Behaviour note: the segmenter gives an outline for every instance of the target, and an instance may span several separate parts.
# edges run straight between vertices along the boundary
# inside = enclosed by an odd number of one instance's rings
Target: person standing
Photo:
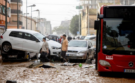
[[[66,53],[68,49],[68,41],[65,34],[63,36],[62,49],[61,47],[62,52],[61,50],[61,56],[63,57],[64,61],[68,62],[68,59],[66,57]]]
[[[47,57],[47,56],[49,53],[49,47],[47,42],[46,41],[46,37],[43,38],[43,43],[41,51],[41,55],[40,58],[41,62],[45,62],[45,60],[50,61]]]

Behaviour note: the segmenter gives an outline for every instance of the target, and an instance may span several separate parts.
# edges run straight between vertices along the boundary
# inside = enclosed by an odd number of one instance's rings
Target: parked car
[[[43,43],[42,40],[44,36],[45,35],[43,35],[38,32],[30,30],[18,29],[7,29],[5,33],[2,36],[1,34],[0,45],[1,47],[4,52],[9,53],[12,49],[17,50],[25,51],[30,52],[39,53],[41,49]],[[61,50],[61,44],[60,44],[57,42],[47,39],[47,41],[49,45],[50,55],[57,55],[57,52],[58,54]]]
[[[92,46],[92,43],[90,41],[84,40],[71,40],[68,44],[68,50],[66,54],[67,58],[72,59],[83,59],[84,60],[89,59],[93,59],[94,57],[94,50]]]
[[[91,40],[96,39],[96,35],[90,35],[88,36],[87,36],[83,39],[86,40]]]
[[[83,40],[84,40],[85,36],[81,36],[80,39]]]
[[[53,40],[57,42],[61,42],[59,41],[60,37],[56,35],[48,35],[47,38],[48,36],[49,40]]]

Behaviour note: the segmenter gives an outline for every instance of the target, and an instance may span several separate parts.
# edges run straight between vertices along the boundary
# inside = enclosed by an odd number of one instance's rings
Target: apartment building
[[[21,18],[22,13],[21,9],[22,5],[22,0],[16,0],[11,0],[10,6],[11,10],[11,18],[9,18],[9,21],[8,28],[12,28],[17,29],[17,1],[18,1],[18,7],[19,19],[18,24],[19,22],[19,28],[22,28],[22,16]]]
[[[32,30],[36,31],[36,24],[37,24],[36,20],[30,17],[23,16],[21,17],[23,24],[22,25],[22,29],[25,29]],[[26,19],[27,21],[27,25],[26,24]],[[32,25],[31,27],[31,23],[32,21]],[[26,29],[26,25],[27,27]]]
[[[95,9],[97,8],[97,4],[100,3],[111,3],[116,4],[122,2],[119,0],[80,0],[80,4],[85,7],[84,8],[86,8],[86,6],[90,5],[89,6],[89,8],[94,9]],[[127,1],[128,0],[126,0],[126,1]]]
[[[46,35],[48,35],[52,34],[52,27],[50,21],[46,21],[45,28],[46,33],[45,31]]]
[[[6,8],[5,3],[6,3],[5,0],[0,0],[0,34],[4,32],[5,28],[6,19],[5,18],[6,15],[4,14],[6,13],[5,8]],[[9,22],[10,12],[10,7],[9,6],[10,0],[7,0],[7,24]]]

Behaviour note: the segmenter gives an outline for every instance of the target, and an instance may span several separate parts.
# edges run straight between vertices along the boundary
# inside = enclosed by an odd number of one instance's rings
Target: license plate
[[[12,58],[16,58],[18,56],[16,55],[11,55],[13,56],[10,55],[7,57]]]
[[[125,69],[124,72],[127,73],[135,73],[135,69]]]

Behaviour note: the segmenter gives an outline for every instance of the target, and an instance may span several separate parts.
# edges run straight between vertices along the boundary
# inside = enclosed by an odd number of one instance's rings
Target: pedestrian
[[[62,56],[64,61],[67,62],[68,62],[68,60],[66,56],[66,52],[68,49],[68,41],[65,34],[63,36],[62,49],[61,47],[62,52],[61,50],[61,56]]]
[[[46,41],[46,37],[44,37],[43,40],[43,44],[41,49],[41,53],[40,60],[41,62],[45,62],[45,60],[50,61],[47,57],[47,56],[49,53],[49,47],[47,42]]]

